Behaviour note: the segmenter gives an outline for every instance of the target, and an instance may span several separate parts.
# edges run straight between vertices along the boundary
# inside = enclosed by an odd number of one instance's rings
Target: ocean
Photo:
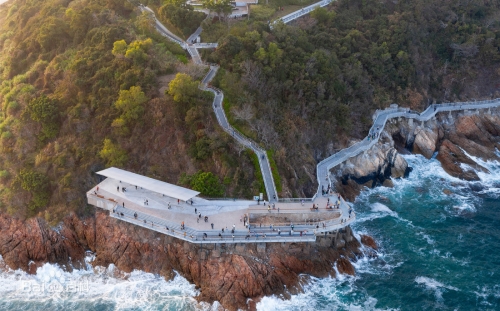
[[[258,310],[483,310],[500,310],[500,163],[476,160],[489,170],[491,174],[479,173],[481,182],[465,182],[448,175],[434,158],[429,160],[417,155],[404,156],[413,168],[409,178],[395,181],[394,188],[365,189],[353,204],[358,218],[352,229],[358,234],[372,235],[379,245],[378,258],[362,258],[355,263],[356,276],[339,275],[335,278],[308,278],[303,293],[294,295],[288,300],[273,296],[263,298],[257,305]],[[0,310],[218,310],[219,304],[198,303],[195,298],[198,293],[194,286],[178,275],[171,281],[164,281],[161,277],[136,270],[130,274],[122,273],[113,267],[92,269],[90,265],[85,269],[65,272],[55,265],[47,264],[38,269],[36,276],[0,267]],[[92,254],[88,254],[87,261],[92,261]]]

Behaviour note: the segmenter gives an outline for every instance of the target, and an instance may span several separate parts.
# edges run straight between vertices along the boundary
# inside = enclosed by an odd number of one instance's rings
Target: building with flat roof
[[[200,192],[189,189],[151,178],[124,170],[113,167],[97,172],[98,175],[104,176],[121,182],[122,181],[131,185],[137,186],[160,194],[187,202],[189,200],[200,194]]]

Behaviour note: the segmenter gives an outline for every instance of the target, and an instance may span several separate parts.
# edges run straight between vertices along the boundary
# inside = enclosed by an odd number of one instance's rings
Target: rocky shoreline
[[[380,135],[379,142],[369,150],[332,169],[331,173],[335,178],[335,189],[341,193],[346,199],[353,201],[364,187],[372,188],[378,186],[392,186],[392,179],[403,178],[412,171],[401,154],[420,154],[429,159],[437,153],[436,159],[440,161],[443,168],[449,175],[468,181],[479,181],[478,171],[487,172],[487,169],[482,166],[469,156],[480,158],[484,161],[491,160],[500,160],[497,150],[500,150],[500,114],[498,108],[491,110],[491,114],[484,111],[477,113],[468,112],[438,113],[435,118],[423,123],[403,118],[392,119],[388,122]]]
[[[109,217],[105,211],[97,210],[93,216],[80,218],[73,214],[66,217],[61,225],[55,230],[47,225],[43,220],[35,218],[23,221],[4,214],[0,215],[0,252],[6,265],[13,269],[21,269],[30,273],[36,273],[36,269],[47,262],[57,264],[69,271],[83,267],[86,251],[91,250],[95,255],[94,266],[108,266],[113,263],[120,271],[129,272],[135,269],[162,275],[166,280],[173,279],[176,271],[199,289],[200,295],[195,299],[208,302],[219,301],[226,310],[248,309],[253,310],[257,301],[263,296],[276,295],[286,298],[302,290],[301,286],[304,275],[319,277],[335,276],[336,272],[353,275],[355,271],[351,263],[361,256],[376,256],[376,243],[370,236],[361,236],[362,245],[354,236],[350,227],[319,237],[315,243],[267,243],[198,245],[186,242]]]
[[[48,262],[57,264],[69,271],[83,267],[86,251],[91,250],[95,255],[94,266],[108,266],[113,263],[120,271],[129,272],[136,269],[161,275],[167,280],[172,279],[177,271],[200,290],[197,300],[209,302],[218,301],[228,310],[245,309],[255,309],[256,302],[263,296],[274,295],[285,297],[300,292],[303,275],[318,277],[335,276],[336,272],[354,275],[355,271],[351,263],[361,256],[376,256],[377,245],[370,236],[361,236],[359,242],[354,236],[350,227],[319,237],[315,243],[271,243],[196,245],[186,242],[109,217],[105,211],[95,210],[93,216],[81,217],[71,214],[56,228],[50,228],[43,220],[36,218],[23,221],[0,213],[0,254],[8,267],[35,273],[37,268]],[[500,118],[497,110],[493,110],[491,114],[443,113],[428,122],[417,124],[405,119],[394,119],[388,122],[381,135],[379,142],[366,152],[331,170],[336,177],[336,189],[349,200],[353,200],[364,187],[391,186],[393,178],[403,178],[412,171],[401,154],[414,153],[430,158],[438,151],[437,158],[450,175],[466,180],[479,180],[476,171],[488,171],[468,155],[487,160],[500,160],[496,150],[500,148]]]

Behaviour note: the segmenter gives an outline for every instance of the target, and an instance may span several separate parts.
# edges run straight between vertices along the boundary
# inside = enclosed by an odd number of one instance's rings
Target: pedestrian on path
[[[197,214],[197,208],[195,208],[195,214]]]
[[[117,190],[119,193],[119,186],[117,186]]]
[[[122,202],[122,206],[124,207],[124,202]]]
[[[168,209],[171,209],[171,205],[169,201],[168,204]]]
[[[215,224],[211,223],[211,228],[214,229],[214,225]]]
[[[178,199],[178,204],[180,204],[180,199]]]
[[[271,210],[270,206],[268,206],[268,207],[268,211],[270,214]]]

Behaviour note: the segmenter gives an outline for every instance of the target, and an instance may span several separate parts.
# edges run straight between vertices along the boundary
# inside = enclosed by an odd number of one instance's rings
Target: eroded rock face
[[[438,141],[438,134],[436,128],[424,128],[417,126],[414,131],[413,149],[413,153],[417,154],[421,154],[428,159],[430,159],[436,150],[436,146]]]
[[[375,241],[371,236],[365,235],[361,235],[361,242],[362,244],[371,248],[375,250],[378,250],[378,247]]]
[[[334,188],[350,201],[354,200],[364,186],[371,187],[382,185],[391,186],[391,178],[398,178],[404,176],[411,171],[404,159],[400,156],[399,152],[421,154],[429,159],[438,151],[438,159],[447,173],[461,179],[470,181],[479,180],[477,173],[479,171],[488,173],[487,169],[480,165],[472,156],[487,160],[500,160],[496,149],[500,150],[500,109],[492,109],[490,114],[483,112],[479,114],[473,114],[461,112],[452,114],[452,119],[449,113],[438,114],[436,118],[423,123],[417,121],[413,122],[403,118],[390,120],[384,128],[380,141],[364,154],[357,156],[348,163],[340,166],[333,170],[334,175],[338,177]]]
[[[36,272],[36,267],[42,265],[46,262],[56,263],[70,270],[70,257],[72,266],[79,267],[83,262],[86,250],[92,250],[96,256],[93,264],[99,266],[107,266],[112,263],[119,269],[125,272],[130,272],[135,269],[162,275],[167,279],[174,278],[174,269],[200,289],[200,294],[197,299],[210,302],[217,300],[228,310],[247,309],[256,304],[247,304],[250,298],[255,300],[262,296],[275,294],[287,296],[301,291],[299,275],[306,274],[317,277],[335,276],[335,264],[340,273],[354,274],[354,268],[349,260],[354,260],[361,255],[360,244],[354,237],[349,226],[339,233],[318,237],[317,243],[279,243],[196,245],[126,223],[108,216],[106,212],[98,210],[93,217],[81,219],[73,215],[67,217],[57,232],[48,227],[41,219],[31,219],[24,222],[5,215],[0,215],[0,253],[8,266],[14,269],[19,268],[32,273]]]
[[[455,145],[449,140],[444,140],[439,148],[439,152],[437,158],[440,161],[443,168],[447,173],[458,178],[469,181],[476,181],[480,179],[475,171],[481,171],[489,173],[487,169],[481,166],[474,161],[465,154],[459,147]]]
[[[392,138],[385,133],[383,133],[378,143],[365,152],[351,159],[340,167],[334,174],[339,177],[339,181],[335,184],[335,189],[340,192],[342,196],[352,201],[365,186],[371,188],[382,185],[387,186],[392,186],[391,178],[400,178],[406,176],[410,170],[406,161],[399,153],[394,146]]]
[[[78,221],[73,225],[75,219],[78,219],[73,215],[65,219],[63,227],[59,233],[48,227],[44,221],[36,218],[23,221],[13,218],[4,214],[0,214],[0,253],[9,267],[13,269],[20,269],[32,272],[36,271],[36,268],[47,262],[57,263],[71,271],[71,267],[80,268],[84,258],[86,249],[92,249],[94,230],[93,223],[88,224]]]

